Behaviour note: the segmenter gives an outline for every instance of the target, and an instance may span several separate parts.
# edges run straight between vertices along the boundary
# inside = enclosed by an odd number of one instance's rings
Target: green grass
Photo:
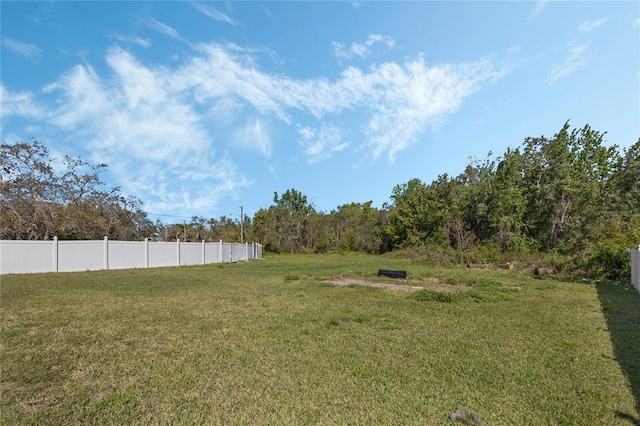
[[[1,276],[1,424],[93,424],[302,424],[452,424],[447,416],[458,408],[476,410],[486,425],[639,425],[640,417],[640,294],[624,285],[573,283],[548,279],[537,280],[516,271],[433,268],[399,259],[371,256],[303,255],[295,256],[269,256],[249,263],[140,270]],[[414,293],[360,286],[338,287],[321,281],[338,277],[377,280],[377,269],[406,269],[412,278],[436,278],[449,285],[470,285],[472,290],[442,298],[429,291]]]

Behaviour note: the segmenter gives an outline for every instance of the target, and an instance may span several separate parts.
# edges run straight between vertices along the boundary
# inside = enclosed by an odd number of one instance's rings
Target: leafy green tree
[[[352,203],[339,206],[337,211],[333,211],[330,216],[334,217],[335,230],[336,248],[351,251],[356,251],[372,253],[379,253],[382,248],[382,241],[383,217],[377,208],[372,207],[372,200],[365,203]]]
[[[636,212],[640,211],[640,138],[636,143],[624,151],[623,155],[618,157],[613,168],[614,172],[610,180],[609,188],[613,195],[611,202],[614,211],[623,212]]]
[[[463,215],[462,219],[468,234],[467,239],[472,241],[479,240],[486,240],[491,238],[489,226],[489,208],[488,206],[491,195],[494,171],[495,169],[495,161],[491,159],[492,153],[491,151],[483,162],[476,160],[471,161],[466,167],[464,173],[460,174],[456,179],[463,187],[461,204],[463,205]]]
[[[543,248],[550,249],[558,248],[567,253],[581,249],[589,239],[590,230],[601,220],[606,211],[603,206],[607,198],[606,189],[608,180],[612,177],[613,168],[617,158],[617,146],[603,147],[603,134],[593,130],[588,126],[570,131],[568,121],[552,139],[540,138],[529,138],[525,141],[524,164],[525,191],[527,198],[526,223],[532,237],[538,241]]]
[[[427,196],[427,200],[430,212],[428,221],[431,235],[429,239],[432,242],[447,247],[453,247],[463,249],[467,247],[468,238],[466,235],[466,227],[463,221],[464,211],[464,187],[458,180],[449,178],[447,174],[441,175],[428,186]]]
[[[430,235],[430,230],[428,222],[427,189],[426,185],[419,179],[413,179],[405,183],[394,187],[391,195],[392,203],[389,210],[388,221],[385,230],[393,248],[403,248],[423,245]]]
[[[637,247],[640,242],[640,139],[635,144],[624,151],[623,155],[617,157],[611,176],[605,183],[605,200],[602,206],[602,220],[592,230],[594,241],[606,241],[621,248]]]
[[[262,241],[268,251],[295,253],[312,248],[313,236],[308,227],[311,216],[316,212],[313,206],[307,201],[307,197],[295,189],[290,189],[280,196],[275,191],[273,200],[274,204],[267,209],[261,209],[255,214],[252,227],[252,231],[257,238]]]
[[[553,139],[539,138],[531,138],[526,141],[525,156],[528,161],[525,170],[525,176],[528,186],[528,218],[530,228],[535,232],[534,236],[544,248],[551,249],[556,248],[566,229],[569,209],[576,189],[572,184],[571,167],[571,154],[568,142],[568,123]]]
[[[454,246],[465,247],[473,238],[464,222],[464,186],[459,180],[450,178],[445,174],[440,176],[428,186],[417,179],[413,179],[405,184],[396,186],[393,190],[392,197],[393,203],[389,211],[386,232],[393,248],[402,248],[432,244],[444,246]]]
[[[487,210],[488,233],[491,234],[502,251],[527,251],[527,239],[525,233],[525,227],[524,218],[526,202],[523,189],[522,155],[518,149],[513,150],[508,149],[500,160],[492,176],[488,199],[486,200]]]

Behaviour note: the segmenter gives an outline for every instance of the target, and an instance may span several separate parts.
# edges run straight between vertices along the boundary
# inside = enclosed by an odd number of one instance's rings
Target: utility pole
[[[244,244],[244,233],[243,229],[244,223],[243,225],[244,219],[243,210],[243,206],[240,206],[240,226],[241,240],[241,244]]]

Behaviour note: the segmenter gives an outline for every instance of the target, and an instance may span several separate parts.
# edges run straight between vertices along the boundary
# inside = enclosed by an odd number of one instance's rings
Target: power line
[[[151,213],[147,212],[147,215],[152,216],[157,216],[170,217],[187,219],[191,219],[197,216],[184,216],[165,214],[159,214]]]

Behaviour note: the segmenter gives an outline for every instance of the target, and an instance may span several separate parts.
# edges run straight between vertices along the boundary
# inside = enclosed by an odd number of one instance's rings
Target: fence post
[[[108,238],[106,235],[104,238],[103,250],[104,248],[103,267],[106,271],[107,270],[109,269],[109,265],[108,246]]]
[[[201,245],[202,243],[202,257],[201,255],[202,261],[202,265],[206,264],[205,263],[205,241],[203,238]]]
[[[145,238],[145,267],[148,268],[149,268],[149,238]]]
[[[57,236],[54,236],[53,243],[53,251],[52,249],[53,255],[53,272],[58,272],[58,263],[59,265],[58,258],[58,240]]]
[[[638,249],[636,252],[636,281],[635,285],[636,289],[640,292],[640,244],[638,245]]]
[[[632,286],[636,288],[640,293],[640,244],[637,250],[631,249],[631,282]]]
[[[176,241],[177,253],[177,266],[180,266],[180,241],[179,237]]]
[[[219,263],[223,263],[223,243],[222,238],[219,242]]]

